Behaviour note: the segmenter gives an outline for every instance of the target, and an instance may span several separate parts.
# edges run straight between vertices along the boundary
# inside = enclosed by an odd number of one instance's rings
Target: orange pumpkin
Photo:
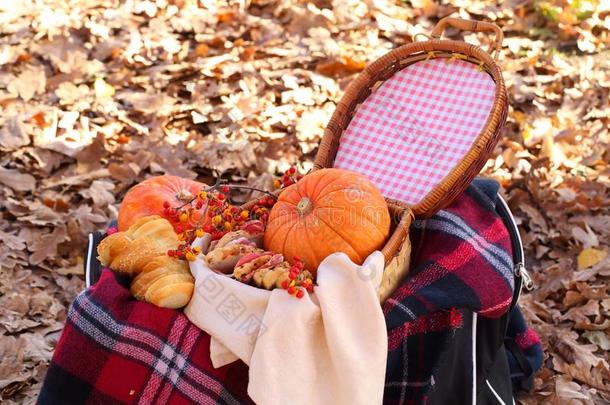
[[[180,177],[169,175],[164,175],[149,178],[131,188],[126,194],[120,206],[118,216],[118,225],[119,231],[125,231],[137,220],[142,217],[152,215],[163,215],[164,209],[163,203],[167,201],[171,207],[178,207],[191,200],[206,185],[202,183]],[[199,218],[196,214],[194,220]]]
[[[387,205],[383,197],[371,181],[361,174],[341,169],[328,168],[315,171],[302,178],[298,183],[288,187],[280,195],[278,200],[271,210],[264,238],[265,249],[282,253],[286,259],[291,260],[296,255],[304,261],[305,267],[315,273],[322,260],[334,252],[344,252],[356,263],[361,264],[367,256],[374,251],[382,248],[389,234],[391,222]]]

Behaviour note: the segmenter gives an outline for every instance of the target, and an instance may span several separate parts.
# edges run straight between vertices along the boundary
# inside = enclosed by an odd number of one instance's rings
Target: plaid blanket
[[[251,402],[246,393],[248,368],[240,361],[215,370],[209,358],[209,336],[191,324],[181,312],[159,308],[134,300],[122,280],[105,269],[96,285],[79,295],[70,309],[66,325],[57,346],[39,398],[41,404],[74,403],[161,403],[246,404]],[[494,197],[497,186],[490,183],[476,183],[448,208],[430,219],[416,222],[412,232],[414,250],[412,271],[402,285],[383,306],[389,335],[389,347],[384,404],[424,402],[442,351],[453,330],[461,327],[463,311],[477,311],[481,316],[498,317],[505,313],[510,305],[513,287],[511,250],[509,236],[499,217],[494,212]]]
[[[160,308],[134,300],[122,280],[109,270],[104,270],[100,280],[92,287],[78,296],[70,308],[65,326],[55,352],[38,400],[40,404],[117,404],[122,403],[145,404],[245,404],[252,403],[246,393],[248,374],[247,366],[240,361],[218,369],[213,369],[209,355],[210,337],[190,322],[182,312]]]
[[[452,330],[461,327],[464,311],[473,311],[482,316],[495,318],[504,315],[511,305],[514,286],[512,251],[510,237],[504,224],[495,211],[495,207],[498,184],[492,181],[477,180],[450,206],[428,220],[415,222],[411,234],[413,246],[411,271],[401,286],[384,304],[389,343],[384,404],[425,403],[427,394],[433,384],[433,372],[438,368],[442,353],[452,336]]]

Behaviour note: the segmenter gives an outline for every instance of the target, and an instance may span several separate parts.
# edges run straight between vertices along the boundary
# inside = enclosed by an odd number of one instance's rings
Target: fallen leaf
[[[582,393],[581,391],[582,389],[580,385],[573,381],[571,381],[566,378],[560,375],[555,381],[556,394],[559,398],[568,399],[577,399],[590,400],[589,396]]]
[[[609,254],[605,251],[592,248],[587,248],[580,252],[578,256],[577,261],[578,269],[581,270],[591,267],[603,260]]]
[[[333,76],[351,74],[356,73],[362,71],[366,67],[366,63],[363,61],[357,61],[349,57],[344,57],[339,60],[331,61],[318,64],[315,71],[326,76]]]
[[[585,226],[586,230],[584,230],[580,227],[574,227],[572,230],[572,235],[576,241],[580,242],[583,246],[585,248],[595,247],[599,245],[599,241],[596,234],[593,231],[586,223]]]
[[[7,88],[9,91],[17,94],[25,101],[31,100],[35,95],[43,93],[45,91],[46,83],[45,69],[40,66],[28,66],[13,80],[9,84]]]
[[[65,226],[58,226],[51,233],[45,234],[33,241],[33,243],[27,248],[33,253],[29,258],[29,262],[33,265],[39,264],[46,259],[57,256],[57,245],[65,241],[67,237],[66,228]]]
[[[22,122],[17,117],[13,116],[8,119],[0,129],[0,147],[5,150],[9,151],[13,151],[29,144],[30,143],[30,139]]]
[[[101,180],[94,180],[91,184],[89,188],[82,191],[80,193],[83,197],[87,198],[91,198],[95,206],[104,206],[115,202],[115,197],[113,191],[115,187],[114,183],[109,181]]]
[[[209,47],[207,44],[203,43],[196,46],[198,47],[195,48],[195,52],[198,57],[205,57],[208,55],[209,51]]]
[[[24,173],[14,169],[7,169],[1,166],[0,167],[0,183],[12,188],[17,191],[31,191],[35,188],[36,184],[36,179],[32,175]]]
[[[111,98],[115,94],[116,90],[113,86],[109,84],[101,78],[97,78],[94,83],[94,87],[96,98],[101,101],[107,100]]]

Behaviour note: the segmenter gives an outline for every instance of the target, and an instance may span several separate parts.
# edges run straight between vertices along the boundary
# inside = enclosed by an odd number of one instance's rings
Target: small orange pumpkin
[[[125,231],[137,220],[142,217],[152,215],[158,215],[162,216],[164,211],[164,202],[168,202],[172,208],[176,208],[192,200],[202,188],[206,187],[205,184],[188,179],[170,175],[164,175],[149,178],[131,188],[126,194],[120,206],[118,214],[118,225],[119,231]],[[193,217],[194,221],[199,218],[196,214]]]
[[[391,222],[387,205],[382,195],[370,180],[364,176],[355,172],[339,169],[329,168],[315,171],[302,178],[298,183],[288,187],[280,195],[278,200],[271,210],[264,238],[265,249],[281,253],[290,261],[296,255],[305,262],[305,267],[315,273],[322,260],[334,252],[344,252],[356,263],[360,264],[374,251],[382,248],[389,234]]]

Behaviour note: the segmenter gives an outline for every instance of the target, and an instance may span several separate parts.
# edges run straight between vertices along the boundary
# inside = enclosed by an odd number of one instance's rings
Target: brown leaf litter
[[[168,173],[209,181],[216,171],[233,180],[268,185],[270,176],[297,162],[308,171],[325,126],[346,85],[366,64],[423,32],[429,32],[438,19],[447,15],[493,21],[504,29],[506,37],[501,59],[511,104],[505,138],[484,170],[486,174],[498,180],[520,224],[528,260],[537,288],[522,298],[525,314],[542,337],[546,355],[543,370],[537,375],[534,391],[519,400],[524,403],[607,403],[610,399],[610,324],[608,288],[610,273],[609,150],[610,82],[610,9],[605,1],[434,1],[286,0],[219,1],[171,0],[122,2],[110,0],[14,2],[0,9],[0,398],[3,403],[33,403],[72,300],[84,288],[80,269],[87,232],[102,228],[115,215],[122,196],[130,186],[150,175]],[[486,34],[466,34],[461,36],[470,42],[487,44]],[[448,36],[459,38],[458,32],[449,29]]]

